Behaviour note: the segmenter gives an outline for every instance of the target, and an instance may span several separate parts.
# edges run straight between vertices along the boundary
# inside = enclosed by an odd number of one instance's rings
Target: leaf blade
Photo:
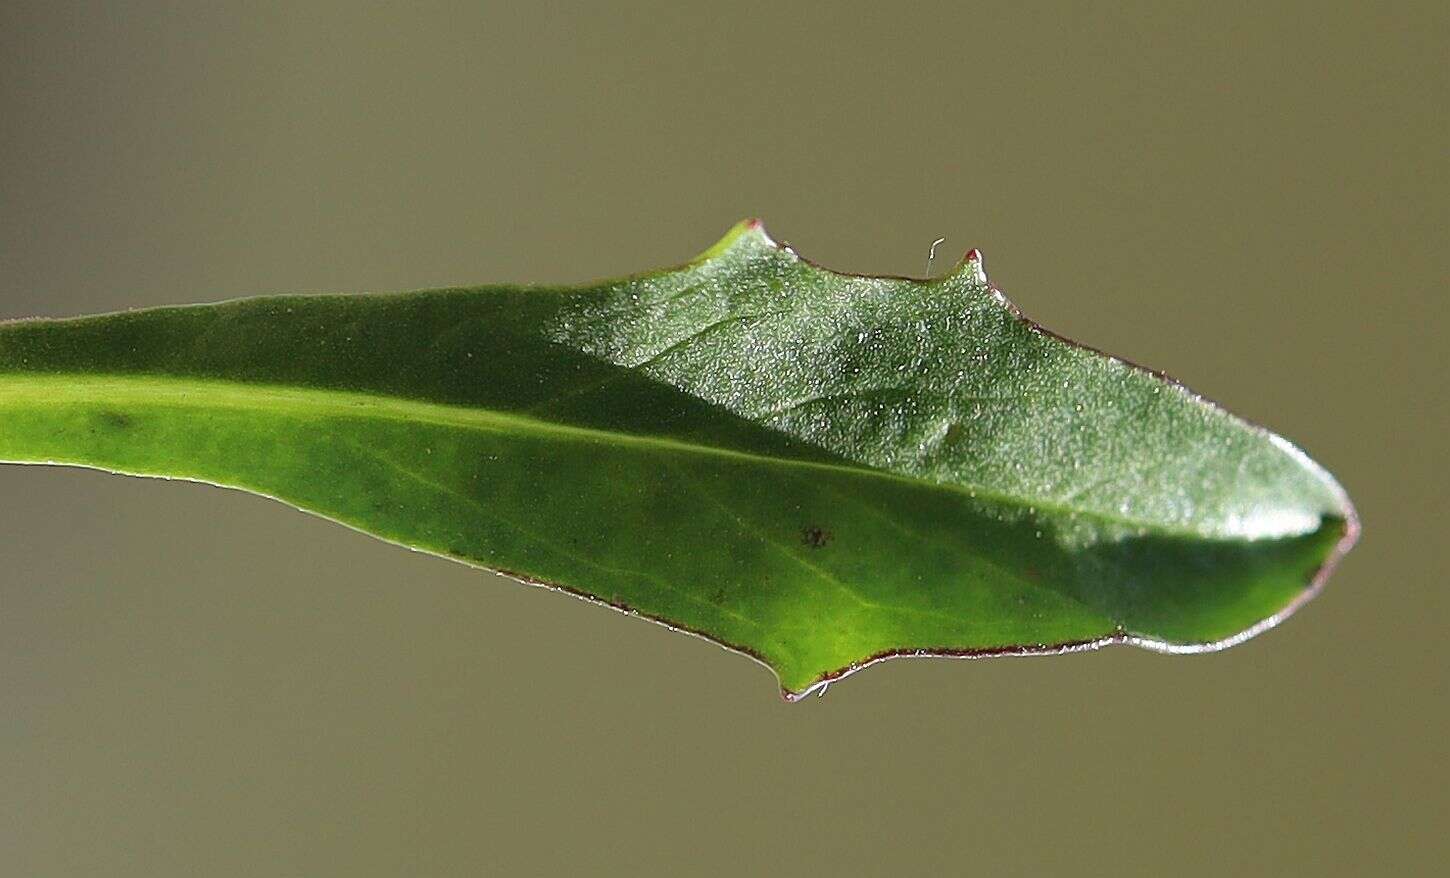
[[[1159,378],[1037,331],[1010,308],[969,259],[946,283],[841,276],[808,265],[744,224],[699,260],[678,268],[570,290],[469,289],[386,296],[283,297],[0,327],[0,459],[58,461],[133,473],[187,477],[263,493],[390,540],[575,592],[689,630],[761,658],[796,696],[883,655],[1053,651],[1120,641],[1188,648],[1230,641],[1295,607],[1354,538],[1353,510],[1331,478],[1290,445]],[[1176,507],[1186,484],[1197,493]]]

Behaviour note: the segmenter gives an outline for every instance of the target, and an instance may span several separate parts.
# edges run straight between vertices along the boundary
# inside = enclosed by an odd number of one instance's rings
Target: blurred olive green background
[[[1175,658],[1122,648],[1055,659],[905,660],[874,667],[800,706],[780,702],[769,671],[703,641],[374,540],[255,497],[210,488],[50,468],[0,467],[0,872],[10,875],[914,874],[1382,874],[1438,871],[1447,847],[1445,433],[1447,6],[1424,4],[746,4],[59,4],[10,1],[0,7],[0,318],[63,315],[272,292],[382,290],[494,281],[575,282],[678,262],[708,246],[738,218],[755,215],[803,254],[840,270],[921,274],[931,240],[946,235],[945,263],[979,246],[995,283],[1051,329],[1157,368],[1298,442],[1342,479],[1364,516],[1365,536],[1321,597],[1281,628],[1225,654]]]

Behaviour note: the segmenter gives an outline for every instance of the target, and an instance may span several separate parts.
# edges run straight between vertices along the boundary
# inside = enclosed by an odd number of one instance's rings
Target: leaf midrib
[[[198,408],[225,407],[244,410],[295,411],[302,414],[366,417],[503,433],[527,433],[723,457],[768,465],[844,473],[954,492],[970,499],[1089,518],[1105,523],[1164,535],[1201,539],[1227,539],[1220,535],[1063,504],[1055,501],[1019,496],[979,485],[929,480],[870,467],[777,457],[727,448],[696,444],[666,437],[599,430],[486,409],[345,390],[153,375],[46,373],[14,372],[0,376],[0,408],[15,399],[29,399],[44,407],[74,402],[121,408],[128,402]]]

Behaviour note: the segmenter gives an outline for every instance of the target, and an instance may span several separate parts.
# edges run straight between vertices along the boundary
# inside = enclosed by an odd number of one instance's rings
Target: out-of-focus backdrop
[[[262,499],[212,488],[49,468],[0,467],[0,871],[12,875],[943,874],[1407,874],[1442,867],[1447,847],[1445,448],[1448,7],[1443,3],[847,3],[71,4],[11,1],[0,6],[0,317],[55,316],[282,291],[371,291],[486,282],[577,282],[682,261],[749,215],[808,257],[843,271],[922,274],[931,241],[945,235],[937,270],[978,246],[992,277],[1027,313],[1056,331],[1161,370],[1298,442],[1342,479],[1361,511],[1366,534],[1322,596],[1281,628],[1224,654],[1175,658],[1122,648],[1054,659],[904,660],[873,668],[798,706],[780,702],[770,673],[738,655],[599,608],[385,544]]]

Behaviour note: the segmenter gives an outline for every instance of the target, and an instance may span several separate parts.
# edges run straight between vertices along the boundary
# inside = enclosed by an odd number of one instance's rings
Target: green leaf
[[[891,656],[1058,653],[1122,642],[1183,653],[1230,646],[1277,623],[1315,591],[1358,532],[1352,507],[1335,481],[1291,444],[1224,411],[1164,377],[1058,338],[1024,319],[986,279],[974,250],[949,276],[927,280],[841,275],[814,265],[772,242],[753,220],[685,266],[577,288],[479,287],[387,295],[273,297],[0,326],[0,459],[197,480],[267,495],[383,538],[605,603],[747,652],[774,669],[787,696],[795,698],[872,661]]]

